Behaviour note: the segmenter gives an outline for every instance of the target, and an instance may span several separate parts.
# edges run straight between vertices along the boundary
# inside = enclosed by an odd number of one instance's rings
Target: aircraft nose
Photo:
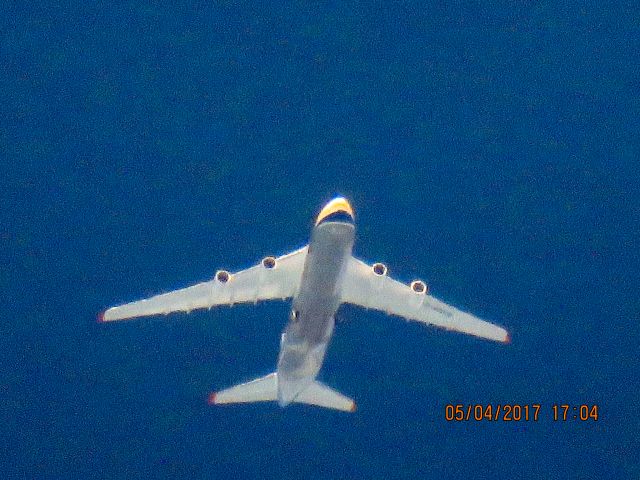
[[[354,218],[354,213],[350,203],[346,198],[340,196],[331,200],[323,207],[316,220],[315,225],[317,225],[324,221],[329,220],[343,221],[345,220],[353,222]]]

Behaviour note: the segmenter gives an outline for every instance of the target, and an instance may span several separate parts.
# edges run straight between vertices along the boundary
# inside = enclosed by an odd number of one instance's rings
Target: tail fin
[[[264,401],[274,401],[278,399],[278,387],[277,372],[243,384],[238,385],[216,393],[212,393],[209,397],[209,404],[250,403]],[[315,381],[297,395],[293,402],[307,404],[349,412],[353,412],[357,409],[355,402],[349,398],[319,382]]]

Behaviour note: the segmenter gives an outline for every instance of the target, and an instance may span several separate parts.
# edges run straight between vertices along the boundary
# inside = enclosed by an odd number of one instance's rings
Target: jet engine
[[[231,279],[231,275],[228,271],[224,270],[219,270],[218,272],[217,270],[215,277],[216,281],[223,284],[227,283]]]
[[[428,293],[428,288],[426,284],[422,281],[420,280],[414,280],[410,285],[411,290],[415,293],[420,295],[424,295]]]
[[[388,271],[387,266],[382,263],[377,262],[379,263],[374,263],[372,266],[372,270],[375,275],[382,277],[382,276],[386,276]]]
[[[379,290],[383,288],[385,283],[388,270],[386,266],[382,263],[378,262],[373,264],[371,268],[374,275],[372,279],[372,283],[373,287]]]
[[[424,302],[428,289],[427,285],[423,281],[419,280],[414,280],[410,285],[411,291],[415,294],[411,302],[412,306],[417,309],[421,307]]]
[[[271,256],[266,256],[261,262],[262,266],[266,269],[272,269],[276,267],[277,263],[275,257]]]

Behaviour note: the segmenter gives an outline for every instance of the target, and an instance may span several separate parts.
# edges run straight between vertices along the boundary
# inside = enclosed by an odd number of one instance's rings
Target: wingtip
[[[357,405],[355,401],[353,401],[351,407],[349,411],[351,413],[353,413],[357,411]]]
[[[98,313],[96,319],[98,324],[99,323],[104,323],[105,321],[104,315],[105,317],[105,311],[102,311]]]
[[[208,399],[208,403],[209,405],[213,405],[216,404],[216,399],[217,393],[215,392],[213,392],[209,394]]]
[[[511,342],[511,334],[509,333],[508,332],[503,343],[508,344],[512,343]]]

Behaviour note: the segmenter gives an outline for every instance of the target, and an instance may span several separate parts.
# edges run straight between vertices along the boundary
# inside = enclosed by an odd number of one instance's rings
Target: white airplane
[[[195,309],[246,302],[292,298],[292,308],[287,325],[281,337],[277,371],[268,375],[209,395],[209,404],[222,404],[276,401],[283,407],[291,403],[302,403],[349,412],[355,411],[356,405],[354,401],[316,380],[334,329],[336,312],[340,304],[347,303],[381,311],[408,319],[504,343],[510,343],[510,336],[506,330],[448,305],[427,294],[427,286],[420,279],[406,285],[387,277],[387,267],[381,263],[367,264],[351,256],[355,230],[353,209],[345,198],[337,197],[323,207],[316,220],[308,246],[277,258],[267,256],[257,265],[233,274],[223,270],[218,271],[213,280],[106,310],[97,318],[101,323],[151,315],[166,314],[178,311],[189,312]]]

